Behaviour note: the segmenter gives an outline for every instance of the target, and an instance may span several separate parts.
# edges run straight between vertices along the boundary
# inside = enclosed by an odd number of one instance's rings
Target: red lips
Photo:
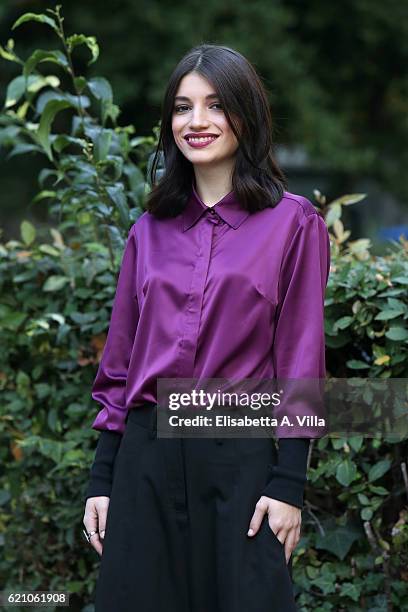
[[[187,141],[190,138],[211,137],[218,137],[218,135],[217,134],[209,133],[189,133],[184,136],[184,137]]]

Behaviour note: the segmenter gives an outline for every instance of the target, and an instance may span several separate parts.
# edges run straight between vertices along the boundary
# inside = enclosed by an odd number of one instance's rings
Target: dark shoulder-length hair
[[[278,165],[273,155],[272,130],[272,120],[267,97],[263,84],[255,69],[243,55],[229,47],[210,44],[202,44],[191,49],[179,62],[170,77],[163,100],[159,139],[150,170],[150,180],[152,187],[146,201],[146,209],[152,214],[159,218],[176,216],[183,210],[191,193],[194,171],[192,163],[182,154],[175,142],[172,130],[172,117],[174,110],[174,101],[181,79],[187,74],[193,72],[200,74],[210,82],[218,95],[228,122],[239,143],[232,180],[232,188],[241,206],[246,210],[253,212],[269,207],[274,207],[280,201],[287,186],[285,175]],[[161,178],[156,180],[161,160],[165,164]]]

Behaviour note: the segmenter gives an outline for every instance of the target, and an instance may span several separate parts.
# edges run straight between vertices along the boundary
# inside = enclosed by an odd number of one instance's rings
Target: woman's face
[[[215,91],[211,84],[203,77],[195,72],[191,72],[183,77],[179,85],[174,101],[172,121],[172,130],[176,144],[184,156],[194,165],[213,165],[234,157],[239,144],[227,120]]]

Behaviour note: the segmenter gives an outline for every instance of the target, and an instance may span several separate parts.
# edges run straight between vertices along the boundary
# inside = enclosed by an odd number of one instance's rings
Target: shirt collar
[[[228,193],[213,206],[209,207],[203,203],[195,188],[193,179],[191,193],[183,213],[183,231],[185,231],[194,225],[199,218],[210,208],[216,211],[221,218],[234,229],[237,229],[241,223],[245,220],[250,213],[242,208],[235,195],[233,190]]]

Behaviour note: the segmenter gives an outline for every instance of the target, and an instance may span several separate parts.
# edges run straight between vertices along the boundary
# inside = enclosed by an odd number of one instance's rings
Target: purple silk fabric
[[[330,269],[330,245],[328,232],[324,220],[306,197],[286,192],[275,208],[267,208],[252,214],[242,209],[231,191],[212,207],[205,206],[193,186],[191,196],[184,211],[177,217],[158,220],[145,211],[130,228],[122,260],[107,338],[92,390],[92,398],[102,405],[91,427],[97,430],[109,430],[124,433],[127,411],[149,401],[156,402],[156,378],[281,378],[325,378],[324,295]]]

